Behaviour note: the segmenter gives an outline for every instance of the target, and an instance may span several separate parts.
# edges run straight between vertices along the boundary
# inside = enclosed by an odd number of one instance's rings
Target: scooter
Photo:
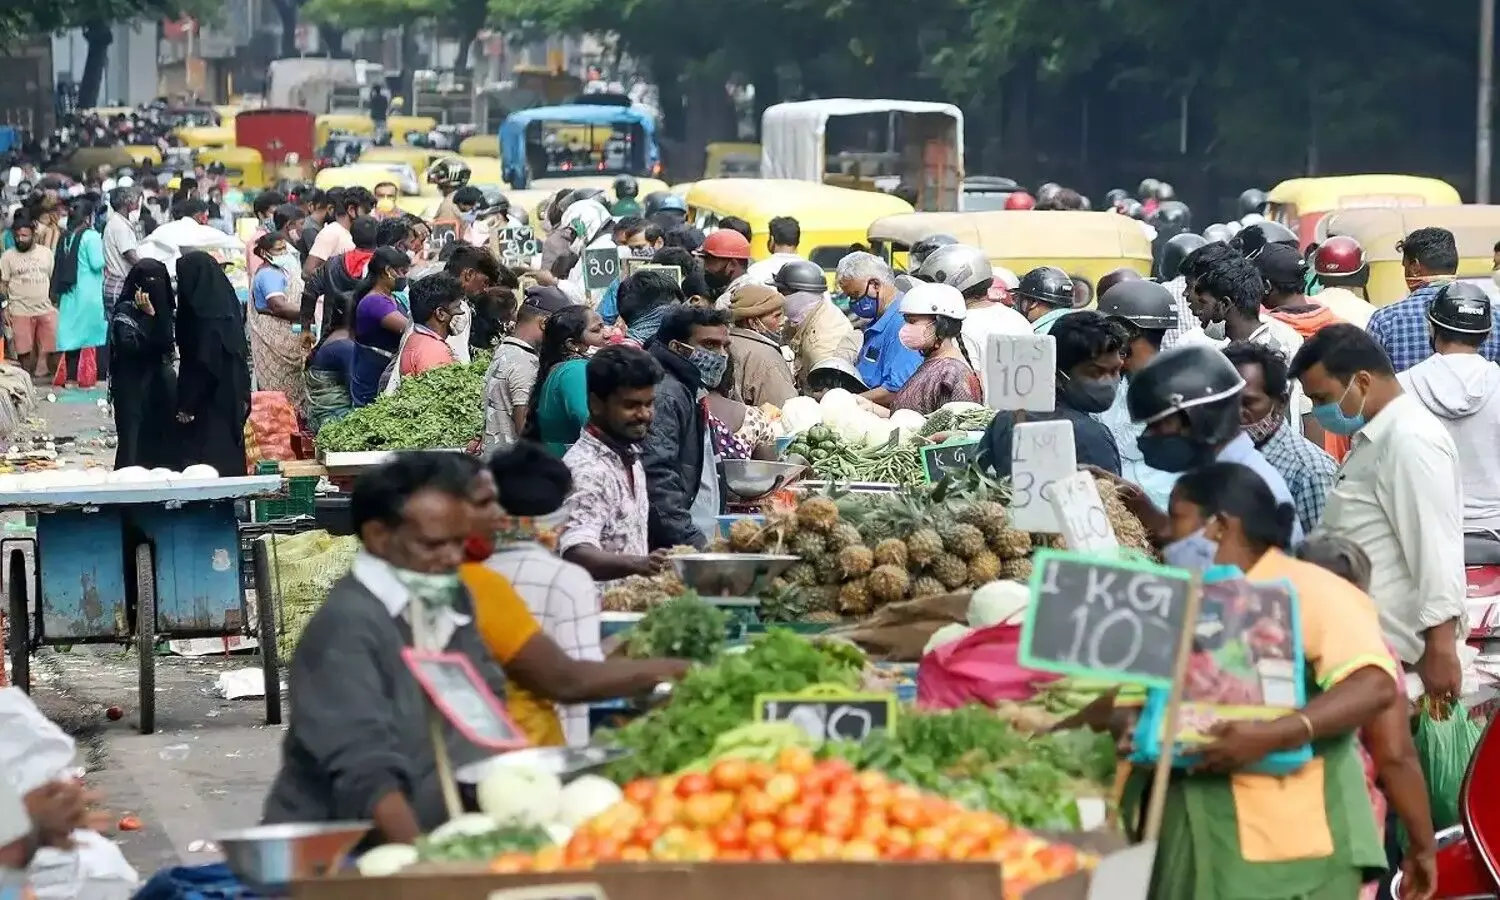
[[[1471,758],[1460,796],[1460,824],[1444,830],[1437,835],[1437,888],[1433,900],[1500,900],[1500,806],[1492,801],[1500,790],[1500,737],[1493,719],[1482,736]],[[1400,900],[1402,876],[1399,872],[1390,885],[1391,900]]]
[[[1500,653],[1500,535],[1492,531],[1464,533],[1464,551],[1466,582],[1466,599],[1471,621],[1468,643],[1484,654],[1491,652]]]

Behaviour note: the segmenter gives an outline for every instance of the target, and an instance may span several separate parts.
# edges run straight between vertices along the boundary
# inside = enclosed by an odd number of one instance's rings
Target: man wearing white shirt
[[[1467,635],[1463,546],[1463,503],[1457,447],[1446,428],[1416,397],[1403,391],[1389,357],[1376,341],[1356,325],[1341,323],[1324,328],[1307,340],[1292,362],[1291,374],[1298,378],[1314,406],[1314,415],[1327,431],[1352,437],[1350,451],[1336,477],[1319,530],[1354,542],[1368,553],[1373,567],[1369,591],[1376,604],[1385,636],[1405,664],[1416,670],[1428,698],[1445,705],[1457,699],[1463,685],[1458,643]]]
[[[771,284],[782,266],[793,260],[803,259],[797,251],[801,238],[800,225],[796,219],[789,216],[781,216],[770,219],[768,223],[768,248],[771,254],[769,258],[755,262],[746,271],[745,278],[756,283]]]

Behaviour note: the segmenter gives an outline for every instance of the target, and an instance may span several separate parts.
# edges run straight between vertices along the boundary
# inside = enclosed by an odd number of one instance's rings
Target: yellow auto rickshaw
[[[871,223],[866,234],[873,251],[891,261],[894,267],[904,270],[909,247],[934,234],[950,234],[963,243],[981,248],[993,265],[1006,267],[1019,276],[1039,266],[1053,266],[1096,283],[1101,276],[1116,269],[1130,268],[1148,277],[1152,260],[1151,244],[1137,220],[1110,212],[1004,210],[967,212],[926,212],[886,217]]]
[[[267,186],[264,161],[261,153],[257,149],[235,146],[223,148],[211,148],[200,150],[196,155],[196,162],[206,166],[217,163],[224,167],[226,182],[243,189],[261,190]]]
[[[1266,216],[1295,231],[1303,245],[1319,241],[1326,235],[1319,232],[1319,224],[1328,213],[1349,209],[1372,208],[1397,208],[1459,205],[1462,201],[1456,189],[1440,179],[1407,175],[1363,174],[1359,175],[1295,178],[1278,184],[1268,195]]]
[[[703,178],[707,179],[728,178],[754,178],[760,176],[761,145],[756,143],[730,142],[716,142],[705,145],[705,164]]]
[[[131,156],[137,166],[152,167],[160,166],[163,160],[162,152],[155,145],[126,145],[123,149]]]
[[[114,146],[110,147],[83,147],[76,150],[69,156],[63,165],[63,169],[76,178],[81,178],[102,166],[108,166],[114,169],[137,166],[134,159],[123,147]]]
[[[459,156],[450,150],[404,146],[388,146],[386,147],[370,147],[361,153],[358,161],[362,163],[379,164],[402,164],[410,166],[424,184],[424,176],[431,163],[440,158]]]
[[[233,127],[215,126],[190,126],[176,129],[173,133],[187,147],[193,150],[199,150],[211,148],[226,148],[235,146],[235,131]]]
[[[542,206],[554,195],[554,191],[530,189],[512,190],[507,190],[502,187],[502,191],[509,202],[513,210],[524,210],[528,217],[530,226],[540,234],[545,230],[542,213]]]
[[[469,166],[471,173],[468,183],[477,187],[494,187],[503,189],[505,185],[502,177],[500,160],[496,157],[470,156],[463,156],[463,162]]]
[[[752,230],[751,255],[756,260],[769,257],[768,224],[772,217],[793,216],[802,228],[799,252],[831,274],[853,244],[865,243],[867,230],[877,221],[912,213],[912,206],[900,198],[887,194],[848,189],[799,180],[709,179],[693,183],[685,198],[690,222],[704,230],[714,229],[724,217],[735,216],[749,221]],[[642,183],[642,197],[648,190]]]
[[[533,190],[544,191],[551,195],[565,189],[574,190],[586,188],[596,188],[605,192],[611,204],[619,198],[614,197],[613,186],[616,176],[604,175],[594,176],[573,176],[538,178],[532,179],[527,186]],[[638,188],[637,196],[638,200],[653,192],[666,192],[670,190],[666,182],[654,178],[644,177],[636,177]]]
[[[476,134],[466,138],[459,144],[458,152],[465,157],[482,157],[499,159],[500,154],[497,134]]]
[[[333,188],[362,187],[373,192],[376,186],[383,183],[395,184],[400,193],[396,202],[397,209],[419,216],[427,216],[436,205],[438,195],[436,189],[420,182],[419,177],[409,166],[399,163],[369,163],[361,162],[347,166],[326,168],[319,171],[314,178],[315,186],[325,191]],[[416,194],[409,191],[410,187],[418,187]]]
[[[368,137],[373,135],[375,131],[374,121],[367,115],[359,114],[322,114],[316,118],[316,145],[320,148],[327,143],[332,132],[339,132],[361,137]]]
[[[407,146],[407,133],[418,132],[424,135],[436,128],[438,123],[435,118],[428,116],[406,115],[390,115],[386,121],[386,130],[390,134],[392,144],[398,146]]]
[[[1473,280],[1492,294],[1493,249],[1500,238],[1500,205],[1453,205],[1395,208],[1369,208],[1338,211],[1328,215],[1323,224],[1327,236],[1346,235],[1359,241],[1364,250],[1369,270],[1366,294],[1372,305],[1381,306],[1398,301],[1408,294],[1398,243],[1414,230],[1426,227],[1441,227],[1454,233],[1459,258],[1458,277],[1462,280]]]

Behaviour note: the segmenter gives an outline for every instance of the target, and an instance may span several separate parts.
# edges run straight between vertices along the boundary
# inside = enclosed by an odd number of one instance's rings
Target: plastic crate
[[[259,500],[255,502],[254,522],[265,522],[301,516],[313,516],[319,476],[291,476],[286,479],[285,497],[279,499]]]

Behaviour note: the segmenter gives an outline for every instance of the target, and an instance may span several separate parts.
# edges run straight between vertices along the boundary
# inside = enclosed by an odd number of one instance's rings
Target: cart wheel
[[[281,697],[279,675],[279,652],[276,613],[277,598],[274,591],[268,542],[258,538],[252,544],[253,575],[258,607],[258,638],[263,666],[266,717],[266,725],[279,725],[282,721]]]
[[[14,549],[10,555],[7,576],[8,609],[7,614],[9,644],[7,648],[11,659],[13,685],[28,693],[30,688],[29,669],[31,623],[24,551]]]
[[[136,630],[137,644],[140,660],[139,683],[139,729],[142,734],[154,733],[155,705],[155,623],[156,611],[155,580],[152,550],[150,544],[142,543],[136,547],[135,562],[137,590]]]

